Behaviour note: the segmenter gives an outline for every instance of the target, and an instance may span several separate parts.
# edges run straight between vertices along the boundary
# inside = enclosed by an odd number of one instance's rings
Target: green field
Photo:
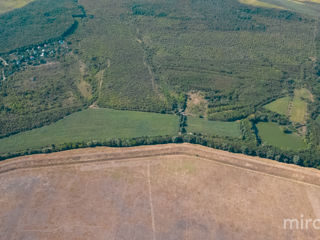
[[[302,89],[295,89],[293,98],[287,96],[276,100],[264,106],[264,108],[277,113],[288,116],[292,122],[305,124],[307,119],[308,101],[310,102],[314,101],[311,93],[308,89],[304,88],[300,88]]]
[[[284,115],[288,115],[290,99],[290,97],[284,97],[279,99],[278,99],[264,106],[267,109],[274,112]]]
[[[307,102],[303,100],[300,98],[295,97],[292,102],[292,107],[290,115],[290,119],[292,122],[305,123],[306,121],[307,106],[308,106]]]
[[[193,133],[200,133],[210,135],[224,136],[233,137],[240,137],[241,135],[239,122],[227,122],[213,121],[209,121],[204,119],[193,117],[188,117],[187,124],[187,131]]]
[[[293,150],[302,149],[306,147],[306,145],[300,136],[294,133],[288,134],[284,133],[283,129],[278,124],[269,122],[262,122],[257,124],[257,126],[260,138],[261,138],[263,143],[274,146],[284,149],[288,149]]]
[[[106,109],[87,109],[87,110],[75,113],[51,125],[25,132],[5,138],[0,139],[0,154],[10,153],[22,151],[28,149],[36,149],[48,146],[72,142],[77,142],[95,140],[105,140],[115,138],[131,138],[144,136],[175,135],[178,133],[178,126],[179,124],[177,115],[170,115],[129,111],[122,111]]]

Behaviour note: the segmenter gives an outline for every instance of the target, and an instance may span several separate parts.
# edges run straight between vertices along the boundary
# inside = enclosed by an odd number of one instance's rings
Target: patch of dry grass
[[[0,14],[10,11],[17,8],[20,8],[35,0],[1,0],[0,3]]]

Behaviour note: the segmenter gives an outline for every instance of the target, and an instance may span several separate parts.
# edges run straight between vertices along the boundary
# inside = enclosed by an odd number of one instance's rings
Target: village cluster
[[[70,51],[70,47],[69,47],[67,42],[63,40],[59,40],[53,42],[41,44],[25,49],[16,51],[11,53],[7,53],[0,56],[0,72],[2,73],[0,76],[0,80],[6,80],[7,77],[18,71],[23,69],[30,65],[35,66],[48,63],[47,61],[58,59],[63,55]]]

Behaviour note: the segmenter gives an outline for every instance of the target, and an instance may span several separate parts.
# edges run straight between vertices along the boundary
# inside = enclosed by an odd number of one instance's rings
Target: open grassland
[[[145,136],[172,135],[176,135],[178,131],[178,116],[172,115],[126,111],[121,111],[106,109],[89,109],[84,111],[75,113],[51,125],[25,132],[5,138],[0,139],[0,153],[18,152],[28,149],[35,149],[49,146],[72,142],[77,142],[95,140],[102,140],[124,138],[131,138]]]
[[[292,102],[292,107],[290,115],[290,120],[294,122],[303,123],[307,122],[306,121],[307,107],[307,102],[306,102],[300,98],[294,97],[293,101]]]
[[[226,136],[230,137],[234,137],[236,138],[241,136],[240,127],[240,126],[239,122],[229,122],[211,121],[207,121],[209,120],[193,117],[188,117],[187,124],[187,131],[193,133],[200,133],[208,135]]]
[[[308,116],[308,102],[312,102],[314,101],[313,96],[309,90],[305,88],[300,88],[302,89],[295,89],[293,98],[287,96],[276,100],[264,106],[267,109],[274,112],[284,115],[289,116],[290,120],[293,122],[305,124]]]
[[[313,240],[318,238],[319,232],[311,226],[308,231],[283,229],[283,220],[288,218],[301,219],[301,213],[311,219],[319,218],[320,178],[320,171],[293,166],[264,159],[245,156],[188,144],[170,144],[153,146],[118,149],[108,148],[94,148],[75,150],[45,155],[35,155],[0,162],[0,239],[133,239],[145,240],[156,239],[160,240],[175,239],[218,239],[229,240],[238,239],[255,240],[259,239],[288,240],[296,239]]]
[[[288,134],[284,132],[283,128],[279,125],[275,123],[267,122],[262,122],[257,124],[258,132],[259,135],[263,143],[277,147],[285,149],[289,149],[293,150],[302,149],[306,147],[306,145],[301,137],[295,133]]]
[[[294,93],[296,98],[298,98],[306,100],[313,101],[313,96],[311,92],[307,89],[306,88],[302,88],[300,89],[296,89]]]
[[[289,104],[291,100],[290,97],[284,97],[279,99],[278,99],[264,106],[267,109],[274,112],[284,115],[288,115],[289,109]]]
[[[35,0],[1,0],[0,3],[0,14],[10,11],[17,8],[20,8]]]
[[[307,89],[303,88],[301,89],[296,89],[294,93],[294,97],[292,102],[292,106],[290,114],[290,120],[294,122],[302,123],[306,123],[307,118],[308,102],[306,101],[313,101],[313,97],[311,93]]]

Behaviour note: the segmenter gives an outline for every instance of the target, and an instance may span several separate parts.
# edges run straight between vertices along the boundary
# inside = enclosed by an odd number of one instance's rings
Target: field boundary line
[[[181,155],[206,159],[212,161],[245,169],[261,173],[309,184],[320,187],[320,170],[305,168],[298,166],[281,163],[272,160],[255,157],[251,157],[240,154],[236,154],[192,144],[169,144],[165,145],[158,145],[137,147],[121,149],[109,149],[104,152],[97,148],[98,153],[84,154],[81,155],[73,154],[68,157],[61,157],[61,151],[58,157],[53,154],[45,154],[6,160],[0,163],[0,174],[23,169],[29,169],[45,167],[91,163],[109,161],[115,161],[135,159],[144,159],[152,157]],[[74,151],[78,150],[70,150]]]
[[[155,231],[156,231],[155,224],[154,207],[153,205],[152,194],[151,184],[150,173],[150,162],[149,160],[147,167],[147,172],[148,188],[149,198],[150,208],[152,228],[153,240],[156,240],[156,236]]]

